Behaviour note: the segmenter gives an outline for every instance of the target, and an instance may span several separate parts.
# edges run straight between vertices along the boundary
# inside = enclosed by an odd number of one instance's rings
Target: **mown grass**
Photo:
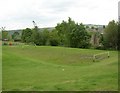
[[[58,47],[42,46],[37,47],[33,46],[23,46],[25,47],[17,46],[11,46],[9,47],[4,45],[2,54],[3,68],[3,90],[16,90],[21,91],[28,90],[26,91],[43,90],[73,90],[88,91],[95,90],[93,91],[108,90],[117,90],[118,88],[118,60],[117,51],[110,51],[110,58],[106,58],[99,61],[93,62],[92,58],[87,58],[94,55],[95,54],[105,52],[104,50],[83,49],[71,48]]]

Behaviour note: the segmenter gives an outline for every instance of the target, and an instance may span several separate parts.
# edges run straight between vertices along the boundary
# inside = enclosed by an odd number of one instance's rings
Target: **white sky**
[[[34,20],[40,28],[43,27],[52,27],[57,26],[55,25],[63,20],[67,20],[69,16],[70,17],[74,20],[79,23],[88,24],[99,24],[104,25],[108,24],[109,21],[114,20],[118,20],[118,1],[120,0],[0,0],[0,27],[6,27],[6,29],[19,29],[28,28],[26,27],[32,28],[33,26],[32,21]]]

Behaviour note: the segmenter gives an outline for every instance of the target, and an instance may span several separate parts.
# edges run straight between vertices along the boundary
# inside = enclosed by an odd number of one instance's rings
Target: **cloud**
[[[55,26],[58,22],[60,22],[63,20],[67,20],[68,17],[70,17],[77,22],[89,23],[98,24],[107,24],[109,21],[115,19],[116,21],[118,17],[117,16],[118,9],[117,4],[118,6],[118,0],[103,0],[105,1],[100,0],[96,1],[97,0],[0,0],[0,9],[1,13],[0,18],[0,26],[6,26],[7,29],[16,29],[28,27],[33,27],[32,21],[35,20],[39,27]]]

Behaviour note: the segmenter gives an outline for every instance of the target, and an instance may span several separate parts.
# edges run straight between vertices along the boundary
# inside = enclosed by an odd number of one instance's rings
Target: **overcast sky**
[[[104,25],[108,24],[108,22],[114,19],[114,20],[118,20],[118,1],[120,0],[0,0],[0,27],[6,27],[6,29],[21,29],[29,27],[29,28],[33,28],[33,26],[32,21],[34,20],[40,28],[41,27],[52,27],[57,26],[55,25],[63,20],[67,20],[69,16],[70,17],[74,20],[79,23],[88,24],[99,24]]]

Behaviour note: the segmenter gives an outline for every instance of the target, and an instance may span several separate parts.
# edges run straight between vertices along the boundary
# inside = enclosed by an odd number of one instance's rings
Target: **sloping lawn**
[[[60,47],[40,46],[36,46],[38,47],[32,46],[23,46],[25,47],[17,46],[3,46],[2,56],[2,60],[3,80],[3,90],[12,90],[23,91],[25,90],[30,91],[34,91],[39,90],[37,91],[44,90],[72,90],[89,91],[93,90],[94,91],[109,90],[107,91],[118,90],[118,56],[117,51],[110,51],[110,56],[108,59],[107,57],[103,59],[93,62],[92,56],[95,54],[106,52],[107,51],[101,50],[86,49],[68,48]]]

